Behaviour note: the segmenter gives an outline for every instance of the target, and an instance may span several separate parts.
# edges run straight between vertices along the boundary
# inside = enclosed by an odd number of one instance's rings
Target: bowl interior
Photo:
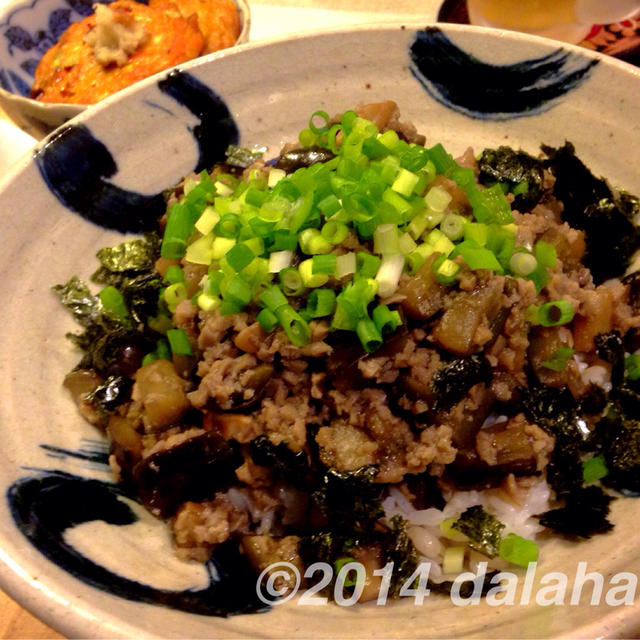
[[[114,524],[104,514],[43,533],[35,542],[30,528],[19,526],[26,508],[24,486],[39,491],[46,482],[94,480],[111,492],[92,503],[97,514],[102,503],[115,500],[101,434],[81,420],[60,385],[65,373],[77,363],[78,354],[63,336],[76,328],[49,289],[75,274],[87,279],[96,268],[95,251],[124,239],[113,227],[127,218],[129,200],[148,202],[221,149],[233,122],[241,145],[267,145],[269,157],[307,125],[310,114],[319,109],[334,114],[362,103],[393,99],[398,103],[404,120],[413,121],[431,145],[441,141],[454,156],[468,149],[507,144],[536,154],[541,143],[560,146],[569,139],[591,170],[633,193],[640,192],[640,119],[640,74],[627,65],[551,41],[462,26],[393,25],[357,28],[257,44],[181,66],[181,72],[150,78],[103,101],[45,140],[32,158],[17,166],[0,186],[0,210],[5,211],[4,250],[0,255],[2,307],[0,341],[0,490],[7,499],[0,501],[0,583],[9,593],[65,635],[87,637],[562,637],[630,636],[639,623],[637,607],[615,606],[601,599],[599,606],[589,606],[589,588],[584,589],[584,606],[569,605],[578,563],[603,574],[605,594],[623,572],[640,575],[635,522],[640,515],[640,504],[630,499],[616,499],[613,512],[614,532],[576,545],[556,539],[544,545],[528,600],[521,595],[525,575],[517,573],[518,595],[513,604],[461,607],[433,593],[419,607],[409,600],[378,607],[373,602],[360,607],[281,605],[264,614],[217,618],[174,606],[178,593],[201,598],[209,577],[199,568],[168,560],[171,545],[163,526],[120,495],[137,519]],[[503,86],[499,102],[478,100],[479,87],[469,94],[464,88],[475,84],[479,62],[517,74],[536,67],[545,60],[544,93],[534,104],[531,85],[524,101],[516,83]],[[545,598],[540,584],[554,572],[563,572],[569,582],[563,604]],[[114,161],[87,167],[80,160],[98,147]],[[96,205],[111,206],[103,227],[94,222]],[[458,73],[438,74],[454,58]],[[59,172],[60,180],[50,181],[50,167]]]

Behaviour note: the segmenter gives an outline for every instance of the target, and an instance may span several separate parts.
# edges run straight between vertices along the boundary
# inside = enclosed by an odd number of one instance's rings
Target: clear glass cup
[[[574,43],[581,41],[587,35],[594,24],[607,24],[617,22],[633,15],[640,10],[640,1],[636,0],[466,0],[471,24],[521,31]]]

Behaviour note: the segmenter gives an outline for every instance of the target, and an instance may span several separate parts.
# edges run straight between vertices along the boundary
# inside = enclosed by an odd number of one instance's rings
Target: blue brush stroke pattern
[[[94,137],[84,124],[66,125],[58,130],[50,140],[35,153],[36,163],[47,186],[63,205],[88,220],[105,228],[125,232],[138,232],[153,229],[158,218],[165,212],[165,202],[162,194],[144,195],[115,186],[107,180],[117,173],[117,164],[105,145]]]
[[[130,497],[120,485],[58,471],[42,471],[36,474],[22,478],[12,484],[7,493],[9,508],[19,531],[48,559],[88,585],[129,600],[164,606],[201,615],[220,616],[260,612],[270,610],[256,596],[256,576],[247,559],[240,551],[237,542],[231,541],[218,546],[208,565],[209,583],[205,589],[177,591],[156,588],[119,575],[99,565],[72,547],[64,538],[65,530],[84,523],[99,520],[113,526],[133,525],[138,518],[121,497]]]
[[[477,119],[499,121],[535,115],[551,109],[561,98],[584,82],[598,62],[560,48],[544,56],[506,65],[496,65],[481,61],[458,47],[438,27],[430,27],[417,33],[409,49],[410,66],[411,72],[433,98],[450,109]]]
[[[166,94],[188,109],[199,119],[200,123],[193,129],[192,133],[196,140],[199,148],[199,159],[194,171],[199,172],[205,169],[210,169],[215,163],[224,159],[226,150],[230,144],[238,144],[239,138],[239,130],[228,108],[222,99],[214,93],[212,89],[184,71],[178,69],[169,73],[165,79],[158,82],[159,89]]]
[[[108,468],[109,462],[109,447],[106,441],[91,441],[87,440],[85,446],[77,450],[69,449],[41,443],[40,447],[46,452],[48,456],[60,459],[72,458],[90,463],[92,465]]]
[[[145,195],[118,187],[109,181],[118,171],[116,161],[105,145],[91,134],[84,124],[62,126],[35,154],[36,163],[45,182],[50,190],[64,206],[88,220],[105,228],[123,232],[139,232],[155,229],[158,218],[166,211],[163,194]],[[239,130],[226,104],[209,87],[185,72],[178,70],[170,73],[158,83],[160,90],[193,113],[200,121],[191,132],[198,146],[199,156],[194,171],[210,168],[217,162],[224,160],[227,147],[239,141]]]

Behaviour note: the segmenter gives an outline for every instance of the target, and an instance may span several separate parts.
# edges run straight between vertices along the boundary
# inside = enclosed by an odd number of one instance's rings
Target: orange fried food
[[[174,13],[170,13],[149,7],[133,0],[117,0],[108,5],[112,22],[99,38],[100,52],[95,43],[96,13],[69,26],[56,44],[45,53],[36,70],[31,96],[41,101],[86,104],[92,104],[121,89],[149,75],[201,55],[205,43],[195,17],[188,19]],[[114,47],[115,55],[100,56],[113,42],[114,25],[126,34]]]
[[[240,17],[236,6],[233,0],[149,0],[149,6],[171,12],[171,5],[175,6],[181,15],[186,18],[193,15],[197,16],[198,25],[205,39],[205,46],[204,53],[208,53],[232,46],[240,35],[241,27]]]

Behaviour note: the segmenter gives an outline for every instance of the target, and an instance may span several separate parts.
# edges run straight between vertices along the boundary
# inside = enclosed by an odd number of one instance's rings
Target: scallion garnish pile
[[[367,353],[373,351],[402,323],[398,312],[383,303],[396,292],[402,273],[416,273],[430,256],[437,255],[431,267],[438,282],[448,286],[457,281],[462,259],[471,270],[486,269],[532,280],[538,291],[548,282],[547,267],[554,267],[556,258],[554,247],[540,240],[532,250],[516,246],[512,212],[501,184],[479,189],[472,169],[460,167],[439,143],[430,148],[404,142],[393,129],[380,133],[375,124],[348,110],[338,123],[332,124],[326,112],[316,111],[299,139],[303,146],[323,146],[335,155],[328,161],[301,168],[289,174],[273,166],[252,170],[247,181],[228,174],[201,174],[198,180],[186,181],[182,200],[170,206],[161,251],[162,257],[209,267],[192,301],[204,310],[233,315],[256,303],[261,308],[256,319],[268,333],[281,327],[295,346],[309,343],[311,319],[328,319],[331,328],[355,332]],[[472,210],[472,219],[448,210],[453,196],[441,186],[431,185],[439,173],[454,181],[465,192]],[[188,296],[180,266],[172,265],[162,296],[171,311]],[[364,250],[350,251],[342,244],[353,233]],[[563,309],[558,317],[541,314],[545,321],[567,321],[567,310]]]

